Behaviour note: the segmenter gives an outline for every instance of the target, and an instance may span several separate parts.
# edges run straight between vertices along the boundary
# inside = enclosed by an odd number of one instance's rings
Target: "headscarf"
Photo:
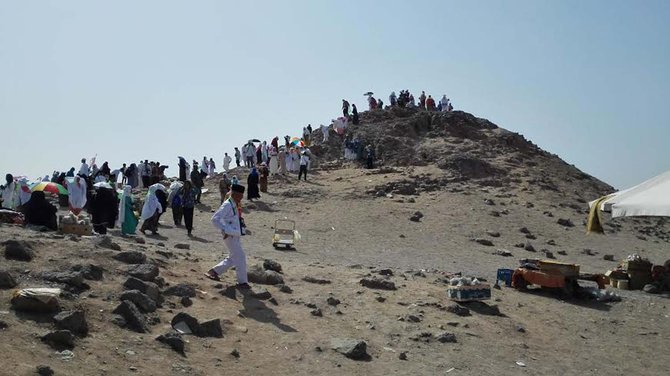
[[[231,180],[231,185],[240,185],[239,179],[238,179],[236,175],[234,175]]]
[[[146,220],[152,217],[157,210],[161,214],[163,211],[162,207],[156,195],[157,188],[155,183],[154,185],[150,186],[143,206],[141,215],[141,219]]]
[[[131,193],[132,187],[129,185],[124,185],[119,207],[119,216],[117,220],[119,227],[121,227],[125,220],[125,214],[126,209],[125,205],[126,201],[126,197],[131,197]]]
[[[256,168],[257,167],[253,167],[250,173],[250,176],[258,176],[258,172]]]
[[[87,190],[86,180],[78,176],[74,177],[74,182],[69,183],[67,188],[69,193],[69,203],[73,208],[80,209],[84,207],[87,201],[87,196],[86,198]]]

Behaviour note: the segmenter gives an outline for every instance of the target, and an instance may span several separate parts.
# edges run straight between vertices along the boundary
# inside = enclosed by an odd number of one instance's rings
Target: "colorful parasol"
[[[51,182],[41,182],[36,184],[31,187],[31,191],[42,191],[51,193],[56,194],[68,195],[68,191],[66,188],[59,184]]]
[[[291,145],[295,147],[304,147],[305,145],[303,141],[301,140],[294,140],[296,141],[291,141]]]

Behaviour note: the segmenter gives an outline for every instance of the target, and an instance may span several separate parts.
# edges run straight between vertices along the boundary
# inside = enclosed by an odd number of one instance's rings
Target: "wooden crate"
[[[464,286],[449,286],[447,289],[447,295],[451,300],[459,302],[475,301],[488,300],[491,298],[491,288],[490,284],[478,284],[480,285]]]
[[[646,260],[634,261],[629,261],[627,260],[623,262],[623,268],[627,270],[628,271],[632,271],[651,272],[652,265],[651,262],[645,261]]]
[[[563,263],[555,261],[545,260],[540,260],[539,263],[540,270],[546,273],[551,274],[558,274],[562,275],[566,277],[578,277],[580,272],[580,265],[576,264]]]
[[[92,235],[92,226],[88,225],[72,224],[65,224],[61,223],[60,227],[60,231],[65,234],[73,234],[83,236],[88,236]]]

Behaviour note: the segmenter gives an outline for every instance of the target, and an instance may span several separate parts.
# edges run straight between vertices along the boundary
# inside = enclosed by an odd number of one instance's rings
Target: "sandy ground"
[[[36,365],[47,364],[59,375],[220,375],[243,371],[265,374],[419,375],[666,375],[670,369],[667,348],[670,331],[670,309],[667,295],[651,295],[638,291],[619,291],[622,302],[602,303],[586,300],[562,300],[545,291],[519,292],[508,287],[493,291],[493,299],[482,305],[467,305],[472,315],[463,318],[445,309],[452,304],[445,296],[444,276],[458,272],[494,281],[496,269],[516,267],[520,258],[542,256],[541,249],[548,249],[561,261],[579,263],[583,272],[603,272],[616,266],[616,262],[602,260],[606,253],[618,260],[635,251],[659,264],[667,259],[668,243],[650,236],[639,238],[638,228],[657,222],[623,221],[619,232],[603,235],[584,235],[584,208],[570,208],[578,194],[566,188],[559,193],[537,190],[519,185],[516,189],[485,187],[463,182],[417,195],[376,196],[368,192],[391,181],[426,179],[441,174],[436,167],[419,167],[383,173],[352,168],[312,172],[309,182],[296,182],[295,176],[271,180],[270,192],[254,203],[244,202],[246,222],[253,233],[242,240],[251,265],[270,258],[282,264],[286,284],[294,290],[290,295],[273,286],[254,285],[254,290],[268,289],[278,304],[239,295],[235,301],[219,292],[235,283],[233,271],[224,276],[221,286],[201,274],[225,255],[224,247],[209,218],[220,202],[213,183],[196,212],[194,238],[187,238],[185,229],[172,226],[170,212],[161,219],[160,237],[145,236],[146,245],[112,232],[112,238],[124,250],[142,250],[161,267],[161,275],[169,284],[188,283],[196,285],[197,293],[192,306],[183,308],[178,298],[168,297],[158,312],[161,321],[143,335],[113,325],[111,311],[118,305],[127,266],[110,258],[116,251],[95,247],[91,237],[77,241],[9,226],[0,226],[0,239],[24,239],[34,243],[36,258],[29,263],[2,259],[1,265],[16,277],[21,288],[49,285],[36,276],[41,271],[66,269],[74,263],[92,263],[105,268],[105,279],[89,282],[91,289],[62,302],[66,308],[80,307],[86,311],[91,334],[76,341],[73,359],[65,360],[38,338],[54,328],[48,317],[27,316],[10,309],[11,290],[0,290],[0,319],[9,326],[0,332],[3,375],[34,375]],[[170,330],[170,321],[177,312],[187,312],[201,320],[220,318],[224,323],[224,339],[187,337],[186,358],[154,339]],[[275,218],[294,219],[303,238],[294,251],[274,250],[271,240]],[[330,349],[332,338],[365,339],[371,360],[353,361]],[[373,290],[360,285],[360,279],[387,268],[393,271],[397,291]],[[442,332],[454,333],[457,343],[441,343],[434,338]],[[558,218],[570,218],[577,226],[567,228],[556,224]],[[537,250],[536,254],[514,246],[529,241]],[[313,284],[302,279],[308,276],[328,280],[329,284]],[[495,246],[482,246],[471,239],[488,238]],[[529,240],[519,229],[526,226],[537,239]],[[418,223],[408,220],[418,210],[425,216]],[[314,316],[307,304],[321,308],[323,317]],[[514,257],[494,255],[497,249],[510,250]],[[342,303],[331,307],[325,300],[332,295]],[[177,243],[190,244],[190,250],[175,249]],[[507,210],[508,215],[492,216],[489,212]],[[169,259],[155,251],[173,253]],[[488,236],[487,231],[500,233],[499,237]],[[595,256],[582,252],[587,247]],[[230,354],[235,348],[240,358]],[[419,318],[413,323],[407,315]]]

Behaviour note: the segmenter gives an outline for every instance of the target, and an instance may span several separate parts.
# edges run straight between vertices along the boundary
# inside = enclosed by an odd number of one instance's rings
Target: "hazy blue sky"
[[[79,159],[97,154],[99,163],[107,159],[112,167],[146,158],[168,164],[174,176],[177,155],[201,160],[204,155],[214,156],[220,167],[224,152],[248,139],[299,134],[304,125],[326,123],[338,115],[343,97],[365,109],[363,93],[371,89],[387,103],[389,91],[407,88],[416,93],[423,90],[436,97],[446,93],[458,108],[524,135],[543,148],[620,189],[670,169],[670,134],[667,113],[670,89],[670,1],[444,1],[367,1],[363,0],[283,1],[26,1],[0,0],[0,127],[4,144],[0,152],[0,172],[35,176],[79,166]]]

